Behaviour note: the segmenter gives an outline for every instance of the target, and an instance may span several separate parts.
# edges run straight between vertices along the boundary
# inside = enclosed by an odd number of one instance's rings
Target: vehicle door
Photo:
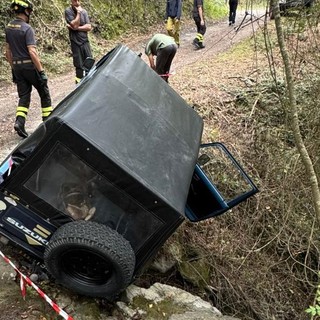
[[[200,221],[220,215],[257,193],[258,189],[236,160],[224,145],[216,142],[201,145],[198,160],[195,168],[190,186],[185,212],[188,219],[193,222]]]

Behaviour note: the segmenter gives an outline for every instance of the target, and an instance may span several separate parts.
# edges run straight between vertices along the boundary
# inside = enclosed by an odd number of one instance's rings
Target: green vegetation
[[[317,319],[317,317],[320,317],[320,283],[317,287],[317,288],[313,305],[309,306],[308,310],[307,308],[306,311],[309,315],[310,313],[311,319]],[[319,274],[318,275],[319,277]]]
[[[228,12],[228,7],[225,2],[225,0],[219,0],[215,1],[206,1],[204,4],[205,16],[208,18],[221,19],[219,18],[226,17],[226,16]]]

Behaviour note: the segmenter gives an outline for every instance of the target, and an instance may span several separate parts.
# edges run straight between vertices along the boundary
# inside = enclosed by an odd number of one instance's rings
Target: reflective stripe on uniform
[[[26,118],[28,113],[28,109],[27,107],[19,106],[18,106],[16,110],[16,117],[20,116]]]
[[[25,2],[21,0],[13,0],[12,2],[13,4],[17,4],[22,6],[26,8],[30,7],[29,6],[28,3]]]
[[[204,39],[203,35],[199,33],[197,33],[196,38],[200,41],[198,42],[202,42]]]
[[[42,117],[48,117],[51,113],[53,110],[54,109],[50,106],[51,107],[46,107],[42,108]]]

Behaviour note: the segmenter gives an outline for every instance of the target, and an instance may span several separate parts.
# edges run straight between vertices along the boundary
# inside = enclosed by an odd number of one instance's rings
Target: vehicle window
[[[131,241],[134,250],[138,249],[148,237],[154,233],[162,226],[162,222],[154,215],[148,211],[122,190],[119,189],[104,177],[97,172],[63,145],[58,143],[44,161],[37,171],[23,185],[35,195],[55,208],[60,211],[76,220],[90,220],[107,225]]]
[[[209,179],[215,186],[219,192],[226,202],[228,202],[239,196],[248,192],[253,188],[248,182],[248,181],[243,175],[237,166],[235,166],[223,149],[219,147],[212,147],[210,148],[206,148],[200,149],[198,163],[200,167],[204,172]]]

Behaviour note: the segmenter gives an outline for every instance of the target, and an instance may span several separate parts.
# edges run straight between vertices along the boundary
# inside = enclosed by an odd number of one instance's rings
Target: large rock
[[[132,284],[126,291],[127,302],[120,301],[116,303],[119,309],[126,319],[131,319],[135,318],[148,319],[189,320],[238,320],[235,318],[223,316],[220,311],[210,304],[199,297],[191,294],[181,289],[164,284],[156,283],[148,289],[138,287]]]
[[[119,319],[128,320],[159,320],[236,320],[238,319],[222,315],[221,312],[209,303],[183,290],[164,284],[156,283],[147,289],[138,287],[134,285],[129,286],[121,300],[109,306],[111,308],[103,308],[99,305],[98,300],[78,296],[70,292],[66,291],[62,288],[51,283],[41,283],[40,286],[62,308],[76,320],[115,320]],[[14,281],[15,275],[13,268],[0,257],[0,308],[3,312],[0,316],[0,320],[9,320],[22,318],[28,320],[36,320],[45,316],[56,315],[47,303],[32,289],[29,290],[24,302],[18,283]]]

